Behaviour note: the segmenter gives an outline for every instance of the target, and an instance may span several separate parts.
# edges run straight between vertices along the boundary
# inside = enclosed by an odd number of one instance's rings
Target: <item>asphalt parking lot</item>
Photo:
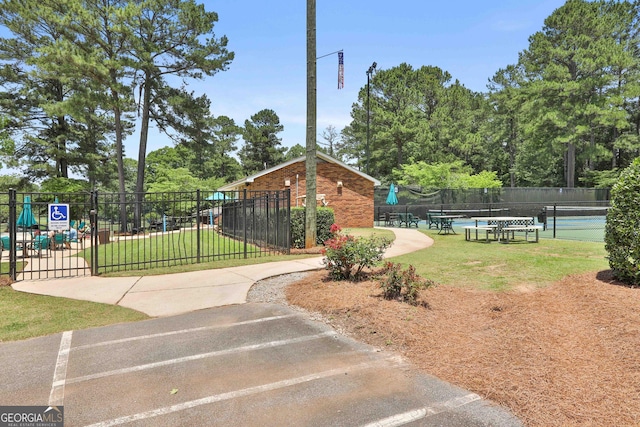
[[[353,341],[287,307],[269,304],[242,304],[210,309],[140,322],[63,333],[35,339],[0,344],[1,405],[41,405],[64,406],[65,426],[109,426],[113,425],[156,426],[394,426],[520,426],[520,422],[507,412],[474,394],[418,372],[396,355]]]

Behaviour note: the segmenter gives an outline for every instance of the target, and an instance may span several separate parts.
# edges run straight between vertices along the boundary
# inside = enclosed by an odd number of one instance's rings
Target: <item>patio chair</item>
[[[401,227],[402,227],[403,223],[406,227],[410,226],[408,224],[408,215],[405,213],[398,213],[398,226]]]
[[[2,236],[0,239],[1,249],[4,250],[10,250],[10,237],[8,236]],[[22,250],[22,246],[19,244],[17,244],[16,249],[18,251]]]
[[[397,216],[395,213],[387,213],[389,212],[385,213],[385,226],[396,226]]]
[[[411,213],[407,213],[407,227],[411,227],[411,225],[415,225],[416,228],[420,227],[419,226],[419,222],[422,220],[417,216],[416,216]]]
[[[54,249],[64,249],[66,245],[67,242],[68,244],[67,236],[63,233],[56,233],[54,236],[53,245]]]
[[[34,240],[28,245],[28,249],[32,250],[37,251],[39,259],[40,257],[41,259],[43,250],[49,250],[51,246],[51,240],[49,236],[45,235],[39,235],[34,238]]]
[[[83,246],[84,239],[80,236],[80,234],[78,230],[71,228],[68,233],[66,232],[64,233],[66,237],[65,246],[70,249],[71,248],[71,244],[69,243],[79,243],[79,244],[82,248]]]
[[[426,214],[427,216],[428,229],[432,229],[433,226],[436,230],[440,228],[440,219],[435,217],[440,214],[435,214],[427,212]]]

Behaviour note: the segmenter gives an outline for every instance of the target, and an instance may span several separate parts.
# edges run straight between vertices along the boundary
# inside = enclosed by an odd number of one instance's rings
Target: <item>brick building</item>
[[[343,227],[372,227],[374,223],[374,187],[380,185],[379,181],[321,152],[317,152],[317,170],[316,189],[318,206],[326,206],[333,209],[336,223]],[[218,191],[263,190],[291,190],[291,207],[302,207],[306,202],[306,157],[302,156],[229,184],[220,187]]]

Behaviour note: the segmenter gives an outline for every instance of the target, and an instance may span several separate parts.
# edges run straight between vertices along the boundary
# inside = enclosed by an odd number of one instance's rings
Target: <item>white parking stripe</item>
[[[389,359],[381,359],[373,362],[366,362],[348,367],[330,370],[304,376],[234,391],[211,396],[149,411],[92,424],[86,427],[105,427],[123,424],[168,414],[200,406],[278,389],[292,386],[308,382],[365,369],[373,368],[381,365],[388,366],[390,361]]]
[[[458,397],[442,403],[442,405],[448,408],[455,408],[463,406],[467,404],[481,399],[481,397],[475,393],[471,393],[464,396]]]
[[[445,401],[432,406],[414,410],[399,414],[367,424],[362,427],[394,427],[401,426],[432,415],[438,414],[450,409],[454,409],[460,407],[477,400],[482,399],[477,394],[471,393],[470,394]]]
[[[62,406],[64,398],[64,390],[70,349],[73,331],[65,331],[62,335],[56,365],[54,371],[52,387],[49,400],[49,406]]]
[[[289,315],[284,315],[268,317],[227,324],[199,327],[166,332],[162,333],[151,334],[138,336],[115,340],[106,341],[92,344],[88,344],[72,348],[71,351],[76,351],[91,348],[110,345],[155,338],[194,332],[238,326],[254,324],[259,323],[288,318],[296,316],[295,314],[287,314]]]
[[[68,379],[67,383],[71,384],[115,375],[120,375],[170,365],[224,355],[247,351],[263,349],[309,341],[329,336],[337,336],[336,332],[332,331],[328,331],[320,334],[300,337],[291,339],[274,341],[233,348],[189,356],[136,366],[104,372]]]
[[[414,410],[399,414],[368,424],[363,427],[388,427],[399,426],[404,425],[409,423],[423,418],[427,416],[428,409],[424,408],[422,409]]]

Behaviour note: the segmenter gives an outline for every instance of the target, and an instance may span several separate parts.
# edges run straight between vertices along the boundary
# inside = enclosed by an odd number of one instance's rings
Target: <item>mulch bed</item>
[[[322,254],[322,250],[324,249],[324,246],[314,246],[316,247],[308,248],[291,248],[290,251],[291,254]]]
[[[288,302],[321,314],[335,327],[361,341],[400,352],[421,370],[476,393],[508,408],[528,426],[640,426],[640,290],[621,286],[612,280],[609,272],[591,273],[568,277],[550,287],[538,289],[524,288],[507,292],[483,291],[461,287],[437,286],[421,293],[421,306],[415,306],[382,299],[379,287],[374,281],[353,282],[335,282],[328,280],[326,271],[318,271],[287,287]]]

